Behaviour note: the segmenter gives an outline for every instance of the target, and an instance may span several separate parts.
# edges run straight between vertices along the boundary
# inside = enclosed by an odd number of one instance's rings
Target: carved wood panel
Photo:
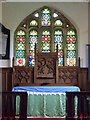
[[[57,53],[53,52],[55,53],[51,52],[53,53],[37,53],[36,55],[36,59],[34,71],[34,82],[36,83],[40,83],[38,82],[43,83],[55,83],[56,79],[56,70],[57,64],[56,66],[57,62]]]
[[[74,66],[75,67],[70,67],[66,66],[68,67],[58,67],[58,83],[67,83],[74,84],[78,84],[79,70],[79,68]]]
[[[15,85],[24,84],[28,83],[26,84],[33,83],[33,67],[14,67],[13,70],[13,83],[14,85],[17,84]]]

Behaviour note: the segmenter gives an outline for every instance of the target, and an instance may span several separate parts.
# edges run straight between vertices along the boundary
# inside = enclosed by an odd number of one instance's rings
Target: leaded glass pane
[[[35,17],[39,17],[39,13],[35,13],[34,15]]]
[[[76,58],[67,58],[66,63],[67,61],[67,66],[76,66]]]
[[[36,20],[32,20],[30,23],[30,26],[38,26],[38,22]]]
[[[54,22],[54,26],[62,26],[63,24],[61,20],[57,20]]]
[[[67,32],[67,35],[75,35],[75,31],[73,30],[71,30]]]
[[[67,47],[66,54],[66,60],[67,58],[66,62],[67,66],[76,66],[76,35],[74,30],[69,30],[67,33],[67,45],[66,49]]]
[[[38,43],[38,34],[36,30],[34,29],[30,31],[29,36],[29,64],[30,66],[34,66],[35,64],[35,53],[33,52],[35,52],[34,48],[35,50],[35,43]]]
[[[76,31],[74,27],[70,22],[70,21],[65,18],[62,14],[55,10],[47,7],[44,7],[34,12],[28,17],[21,22],[18,28],[18,30],[15,34],[15,65],[18,66],[25,66],[26,64],[26,60],[29,64],[29,66],[34,66],[35,64],[35,44],[36,42],[37,46],[36,50],[38,51],[38,47],[42,52],[44,52],[56,51],[57,45],[58,43],[58,65],[61,66],[65,65],[68,66],[76,66],[76,62],[77,52],[76,47],[77,47]],[[29,58],[27,57],[28,55],[29,53]],[[38,38],[39,39],[41,40],[38,41]],[[52,50],[53,48],[54,47],[54,50]],[[53,45],[54,42],[54,46]],[[71,28],[73,29],[70,29]],[[39,42],[39,45],[38,43]]]
[[[53,13],[53,17],[55,18],[59,16],[58,15],[57,13]]]
[[[16,60],[17,66],[25,66],[25,58],[17,58]]]
[[[58,64],[59,66],[63,66],[63,38],[62,34],[63,36],[62,30],[56,30],[54,33],[54,51],[56,51],[56,47],[58,43]]]
[[[18,32],[17,30],[16,37],[16,65],[19,66],[25,66],[25,61],[26,47],[26,43],[25,45],[26,41],[26,34],[24,30],[19,30]]]
[[[50,32],[48,30],[44,30],[42,33],[42,52],[50,52],[50,48],[51,40]]]
[[[17,50],[19,51],[16,51],[16,58],[25,58],[25,51],[21,50]]]
[[[26,48],[25,44],[22,44],[21,42],[16,45],[16,50],[25,50]]]
[[[41,25],[44,26],[50,26],[51,24],[51,14],[49,9],[48,8],[44,8],[43,12],[42,10],[41,19]]]

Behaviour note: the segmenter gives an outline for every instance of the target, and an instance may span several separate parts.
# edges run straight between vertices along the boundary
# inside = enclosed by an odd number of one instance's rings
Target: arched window
[[[76,66],[77,62],[76,63],[77,59],[77,35],[76,30],[74,26],[66,17],[56,10],[52,8],[44,6],[44,7],[41,8],[35,11],[24,19],[20,24],[16,30],[15,33],[15,54],[14,65],[17,66],[34,66],[35,64],[35,44],[37,44],[37,52],[55,52],[57,44],[58,44],[58,66]]]

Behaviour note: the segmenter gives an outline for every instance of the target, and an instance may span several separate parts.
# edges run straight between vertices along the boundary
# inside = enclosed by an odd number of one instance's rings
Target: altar
[[[34,117],[65,117],[66,115],[66,92],[75,92],[73,91],[78,92],[76,91],[80,92],[80,91],[79,87],[75,86],[17,86],[19,87],[15,87],[11,90],[14,91],[23,91],[21,92],[27,91],[28,95],[28,100],[27,104],[28,102],[27,109],[27,116]],[[19,97],[17,97],[16,112],[17,116],[19,113]],[[77,115],[77,100],[74,101],[76,101],[75,104],[76,108],[75,106],[75,115]]]

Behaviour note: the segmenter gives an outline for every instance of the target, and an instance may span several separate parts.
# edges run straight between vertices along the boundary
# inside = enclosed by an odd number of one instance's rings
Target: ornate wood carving
[[[15,86],[15,84],[18,85],[21,83],[22,84],[26,83],[24,84],[28,83],[28,84],[33,82],[33,68],[31,67],[14,67],[13,78],[14,82],[13,80]]]
[[[58,70],[58,83],[65,83],[76,84],[77,86],[78,80],[79,68],[74,66],[75,67],[70,67],[66,66],[68,67],[59,67]]]
[[[57,53],[53,52],[51,53],[37,53],[36,56],[36,61],[34,71],[34,82],[37,83],[37,82],[44,83],[48,83],[46,82],[51,83],[55,83],[56,77],[56,70],[57,64],[56,66],[57,62]]]

